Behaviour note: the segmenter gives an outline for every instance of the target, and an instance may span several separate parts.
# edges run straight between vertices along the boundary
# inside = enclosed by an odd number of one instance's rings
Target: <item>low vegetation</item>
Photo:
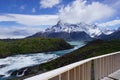
[[[41,69],[44,69],[51,70],[56,68],[64,66],[74,62],[78,61],[92,57],[101,55],[106,54],[117,51],[120,51],[120,40],[105,41],[100,40],[96,40],[91,42],[90,43],[83,47],[77,50],[65,55],[54,60],[47,63],[45,63],[39,66],[41,71]]]
[[[44,52],[53,51],[67,49],[72,48],[71,45],[70,45],[63,40],[62,39],[50,38],[27,38],[25,39],[11,40],[7,39],[9,40],[0,40],[0,57],[4,57],[12,55],[20,54],[33,53]]]

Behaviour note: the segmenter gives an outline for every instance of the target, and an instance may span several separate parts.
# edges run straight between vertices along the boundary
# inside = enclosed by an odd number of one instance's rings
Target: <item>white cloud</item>
[[[114,20],[107,22],[98,24],[98,26],[105,27],[113,26],[120,25],[120,20]]]
[[[34,27],[36,26],[30,27],[31,26],[27,27],[29,26],[23,26],[25,27],[21,26],[17,27],[18,26],[6,27],[0,26],[0,31],[1,29],[0,34],[0,39],[3,38],[23,38],[27,36],[29,36],[35,33],[43,30],[41,27]]]
[[[93,2],[90,4],[87,3],[87,1],[80,0],[76,0],[74,1],[70,4],[69,4],[66,6],[61,8],[58,13],[57,15],[30,15],[16,14],[12,14],[0,15],[0,21],[16,21],[18,23],[29,26],[45,25],[52,25],[56,24],[59,19],[63,21],[64,22],[73,23],[77,23],[81,22],[90,23],[103,19],[111,17],[115,12],[115,10],[108,6],[104,4],[97,2]],[[35,12],[35,8],[34,7],[32,11]],[[57,1],[55,0],[50,0],[51,2],[53,1]],[[45,0],[40,0],[43,1],[47,1]],[[48,1],[49,3],[49,0]]]
[[[34,9],[33,7],[32,12],[35,13],[36,11],[35,7]]]
[[[23,5],[22,6],[21,4],[20,9],[22,12],[25,8],[25,6]]]
[[[51,8],[56,5],[60,3],[62,1],[60,0],[40,0],[41,9],[42,8]]]
[[[15,21],[15,17],[8,15],[0,15],[0,22],[5,21]]]
[[[15,14],[8,14],[4,15],[0,15],[0,22],[5,21],[15,21],[15,22],[23,25],[25,26],[20,26],[6,27],[0,26],[0,31],[1,29],[0,34],[0,38],[22,38],[33,34],[37,32],[42,31],[46,28],[44,25],[54,25],[56,24],[58,20],[58,16],[56,15],[31,15]]]
[[[0,18],[0,22],[3,21],[16,21],[17,23],[29,26],[33,26],[44,25],[52,25],[56,24],[56,23],[58,20],[58,16],[56,15],[30,15],[16,14],[9,14],[5,15],[1,15]]]
[[[15,14],[8,14],[4,15],[0,15],[0,22],[5,21],[15,21],[15,22],[23,25],[25,26],[18,26],[6,27],[0,26],[0,31],[1,29],[0,34],[0,38],[22,38],[33,34],[37,32],[42,31],[46,28],[44,25],[52,25],[56,24],[58,20],[58,16],[56,15],[31,15]]]
[[[99,2],[93,2],[90,4],[87,3],[87,1],[80,0],[76,0],[74,1],[73,2],[73,3],[66,6],[60,9],[59,14],[60,19],[64,22],[71,23],[77,23],[81,22],[90,23],[103,19],[110,17],[115,13],[115,10],[110,7],[110,6],[103,4]]]
[[[104,0],[103,3],[108,4],[108,5],[114,7],[112,8],[120,9],[119,4],[120,6],[120,0]]]

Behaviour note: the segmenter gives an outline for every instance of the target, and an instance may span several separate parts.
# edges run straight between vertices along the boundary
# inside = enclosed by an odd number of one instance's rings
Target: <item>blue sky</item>
[[[66,0],[62,1],[59,5],[54,6],[51,8],[41,8],[40,5],[40,0],[0,0],[0,13],[3,14],[7,13],[11,13],[16,14],[14,13],[21,14],[29,14],[33,15],[48,14],[56,14],[58,12],[58,8],[60,8],[57,6],[62,5],[67,5],[68,3],[74,1],[72,0]],[[34,12],[32,11],[33,9],[34,7],[36,11]]]
[[[61,20],[66,23],[70,23],[74,24],[76,23],[83,22],[89,24],[96,24],[101,28],[116,29],[119,27],[120,23],[120,18],[119,20],[120,15],[119,13],[120,9],[119,4],[120,6],[120,0],[0,0],[0,30],[1,30],[0,34],[0,38],[19,38],[34,34],[35,33],[43,30],[55,24],[60,20]],[[23,33],[21,32],[22,30],[23,32]]]
[[[5,13],[10,13],[25,14],[36,14],[34,15],[39,14],[43,14],[52,13],[50,14],[55,13],[56,9],[55,9],[52,11],[49,10],[51,9],[44,9],[40,8],[40,3],[39,5],[40,1],[41,0],[1,0],[0,3],[0,12],[4,14]],[[32,12],[33,7],[34,8],[36,9],[36,12]]]

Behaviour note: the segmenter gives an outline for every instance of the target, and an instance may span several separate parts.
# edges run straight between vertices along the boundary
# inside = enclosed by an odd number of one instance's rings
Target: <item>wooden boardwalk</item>
[[[116,80],[120,80],[120,68],[119,70],[109,75],[109,77]]]
[[[104,77],[104,78],[100,80],[120,80],[120,69],[118,70],[117,71],[112,73],[113,74],[108,75],[108,77]]]

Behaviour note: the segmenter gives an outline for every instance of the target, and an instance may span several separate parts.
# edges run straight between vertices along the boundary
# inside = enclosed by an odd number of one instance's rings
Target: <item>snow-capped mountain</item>
[[[48,28],[43,32],[38,32],[35,34],[31,36],[28,37],[38,37],[53,38],[61,38],[65,40],[80,40],[89,41],[94,39],[92,38],[103,38],[101,37],[109,35],[115,32],[117,31],[106,29],[101,29],[96,25],[87,24],[83,23],[74,24],[64,23],[60,21],[57,23],[57,24],[49,28]]]
[[[101,30],[103,34],[108,35],[109,35],[115,32],[117,30],[112,30],[105,28]]]
[[[96,25],[92,25],[83,23],[73,24],[64,23],[60,21],[58,23],[50,28],[48,28],[44,31],[47,32],[70,32],[68,33],[73,32],[84,32],[91,36],[92,37],[98,36],[103,33],[102,32]]]

